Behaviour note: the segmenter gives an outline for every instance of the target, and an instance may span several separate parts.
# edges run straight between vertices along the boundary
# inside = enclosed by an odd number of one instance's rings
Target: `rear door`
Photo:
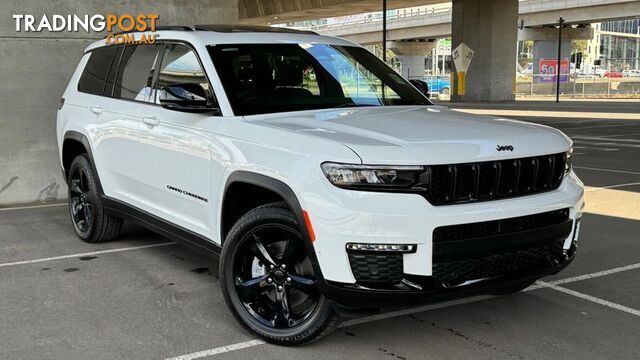
[[[159,45],[128,45],[121,48],[117,66],[112,66],[106,86],[105,95],[100,101],[101,116],[105,118],[105,122],[97,131],[101,133],[98,155],[103,163],[108,164],[106,168],[109,184],[109,190],[104,189],[106,194],[142,209],[146,209],[148,193],[143,179],[146,174],[140,166],[144,159],[140,151],[140,144],[145,134],[142,130],[142,117],[157,108],[153,103],[152,96],[153,91],[152,84],[155,66],[160,47]]]
[[[124,48],[120,46],[106,46],[92,50],[89,59],[78,84],[79,95],[83,97],[82,102],[86,105],[80,118],[83,123],[83,128],[90,140],[96,168],[101,182],[102,188],[106,195],[122,200],[129,201],[129,193],[127,179],[133,168],[131,162],[122,159],[129,159],[128,155],[137,151],[138,147],[138,140],[130,134],[138,127],[136,120],[124,118],[118,110],[118,103],[111,98],[114,82]]]

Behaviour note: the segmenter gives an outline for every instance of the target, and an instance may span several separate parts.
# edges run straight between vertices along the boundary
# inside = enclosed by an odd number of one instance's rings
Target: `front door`
[[[214,202],[211,183],[212,168],[217,162],[211,160],[216,152],[213,148],[215,141],[214,134],[220,118],[210,113],[194,113],[172,110],[162,107],[159,99],[166,95],[163,90],[167,85],[184,84],[192,84],[200,86],[212,97],[211,87],[196,52],[184,43],[166,43],[160,57],[154,94],[155,105],[149,107],[149,111],[142,115],[141,155],[145,158],[141,163],[142,181],[146,184],[148,205],[152,213],[173,223],[207,237],[214,231]]]

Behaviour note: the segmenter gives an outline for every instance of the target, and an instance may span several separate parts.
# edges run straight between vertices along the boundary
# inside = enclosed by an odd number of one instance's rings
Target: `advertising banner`
[[[539,83],[555,83],[557,80],[556,76],[557,72],[557,59],[540,59],[538,72],[540,76],[539,77]],[[560,66],[560,83],[568,83],[569,65],[569,58],[564,58],[566,59],[561,59]]]

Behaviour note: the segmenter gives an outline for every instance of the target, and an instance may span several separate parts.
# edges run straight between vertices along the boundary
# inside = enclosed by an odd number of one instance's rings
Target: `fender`
[[[62,145],[64,150],[64,142],[69,139],[69,140],[73,140],[81,143],[84,147],[93,171],[95,175],[98,180],[97,182],[98,188],[98,193],[102,196],[104,196],[104,192],[102,188],[101,183],[99,180],[99,175],[96,167],[91,145],[88,138],[83,134],[77,131],[69,130],[64,134],[63,141]],[[66,169],[63,167],[65,182],[67,179],[68,173],[67,173],[69,169]]]
[[[232,173],[227,179],[222,200],[222,204],[224,204],[227,190],[231,184],[238,182],[246,183],[262,187],[275,193],[282,197],[294,214],[296,220],[300,227],[308,254],[316,275],[317,281],[324,282],[317,258],[313,243],[308,230],[305,226],[306,223],[301,206],[295,193],[288,185],[281,181],[271,177],[264,175],[247,171],[240,170]],[[222,226],[220,226],[221,235],[221,241],[223,241]]]

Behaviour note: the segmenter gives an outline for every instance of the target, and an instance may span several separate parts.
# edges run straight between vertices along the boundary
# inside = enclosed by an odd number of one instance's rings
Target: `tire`
[[[499,287],[490,292],[491,295],[507,295],[519,292],[527,288],[535,283],[537,279],[533,279],[511,284],[501,287]]]
[[[443,88],[440,92],[441,95],[448,96],[450,91],[449,92],[449,88]]]
[[[281,345],[297,345],[317,339],[333,330],[339,323],[339,317],[333,310],[328,299],[319,292],[304,242],[294,215],[282,202],[260,206],[243,215],[234,225],[226,238],[221,255],[220,270],[221,285],[226,303],[236,319],[247,329],[270,343]]]
[[[72,223],[77,236],[82,240],[89,243],[96,243],[108,241],[115,239],[119,234],[121,230],[123,221],[119,218],[108,215],[104,209],[101,197],[97,190],[99,182],[86,155],[83,154],[76,157],[71,164],[67,181],[68,187],[69,210]]]

